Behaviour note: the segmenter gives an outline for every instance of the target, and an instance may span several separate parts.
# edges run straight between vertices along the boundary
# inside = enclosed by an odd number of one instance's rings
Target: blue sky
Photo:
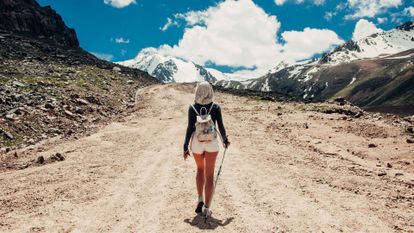
[[[254,62],[260,54],[265,54],[266,43],[279,54],[275,59],[272,54],[262,55],[272,59],[280,60],[289,59],[295,61],[308,58],[331,48],[344,41],[352,39],[358,22],[362,19],[360,30],[363,35],[367,31],[388,30],[403,22],[413,19],[414,9],[412,0],[345,0],[341,1],[327,0],[242,0],[236,3],[232,1],[202,0],[196,1],[182,0],[48,0],[37,0],[42,6],[50,5],[61,15],[68,26],[76,30],[82,48],[112,61],[120,61],[134,58],[142,48],[165,46],[160,51],[169,55],[175,55],[226,71],[241,67],[253,69],[257,67],[267,66],[266,62]],[[307,48],[315,44],[316,47],[303,52],[296,49],[302,46],[305,39],[309,39]],[[238,25],[246,25],[253,20],[255,25],[243,27],[244,32],[236,32]],[[253,34],[260,34],[264,39],[251,38],[252,42],[245,39]],[[218,41],[228,43],[229,51],[217,45]],[[204,50],[194,48],[191,43],[195,43],[199,46],[207,46]],[[221,59],[217,53],[218,47],[225,58]],[[217,20],[221,20],[223,28],[217,28]],[[187,34],[188,38],[179,46],[179,42]],[[243,48],[239,54],[233,51],[238,48]],[[246,59],[242,61],[240,54],[244,54]],[[200,35],[194,30],[197,26]],[[166,25],[169,19],[171,25]],[[219,31],[223,35],[216,35]],[[271,37],[274,33],[273,43]]]

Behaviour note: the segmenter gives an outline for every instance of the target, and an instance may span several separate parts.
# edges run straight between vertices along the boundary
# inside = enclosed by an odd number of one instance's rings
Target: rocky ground
[[[225,125],[232,143],[228,150],[213,203],[213,216],[206,224],[201,217],[194,214],[196,196],[195,189],[195,165],[191,157],[189,161],[182,161],[182,145],[187,122],[186,112],[193,97],[193,85],[170,84],[166,85],[154,85],[140,90],[136,96],[137,101],[130,114],[77,139],[51,139],[46,142],[34,145],[30,150],[13,150],[1,156],[9,158],[10,163],[36,162],[24,169],[2,169],[0,175],[0,232],[200,232],[206,229],[213,229],[218,232],[414,232],[414,170],[413,117],[403,118],[391,115],[367,113],[339,98],[334,103],[303,103],[288,101],[268,101],[255,96],[246,97],[217,92],[215,100],[222,106]]]
[[[147,74],[141,71],[119,66],[100,60],[78,48],[61,47],[44,43],[40,40],[3,32],[0,37],[0,153],[8,152],[17,148],[25,147],[51,137],[66,137],[85,132],[101,123],[112,120],[134,104],[134,96],[137,89],[157,82]],[[27,164],[12,166],[18,168]],[[0,160],[4,162],[2,156]]]

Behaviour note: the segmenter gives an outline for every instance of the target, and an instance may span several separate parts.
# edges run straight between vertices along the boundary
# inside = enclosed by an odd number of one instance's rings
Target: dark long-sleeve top
[[[221,110],[220,106],[214,102],[214,106],[211,110],[210,114],[213,121],[218,128],[224,142],[227,141],[227,136],[223,122]],[[188,113],[188,125],[185,138],[184,147],[184,151],[188,151],[188,146],[192,135],[195,130],[195,126],[197,114],[191,106],[189,106]],[[200,108],[205,107],[208,111],[213,103],[208,104],[206,105],[202,105],[197,103],[193,105],[199,114],[205,114],[203,109],[203,113],[200,113]]]

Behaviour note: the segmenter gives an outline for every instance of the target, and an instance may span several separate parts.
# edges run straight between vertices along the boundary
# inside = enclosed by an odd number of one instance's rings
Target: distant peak
[[[152,47],[147,47],[149,48],[145,48],[140,51],[139,54],[142,55],[148,56],[153,55],[158,53],[157,49]]]
[[[412,21],[408,21],[406,22],[401,25],[396,27],[397,30],[401,30],[408,31],[414,30],[414,23]]]

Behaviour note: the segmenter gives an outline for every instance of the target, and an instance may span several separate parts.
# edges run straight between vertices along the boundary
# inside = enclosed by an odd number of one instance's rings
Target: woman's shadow
[[[225,226],[232,222],[234,218],[234,217],[227,218],[226,220],[219,220],[215,218],[212,216],[208,217],[207,221],[205,221],[205,217],[202,215],[196,215],[192,220],[191,222],[190,219],[186,219],[183,221],[193,226],[197,227],[200,229],[215,229],[219,226]]]

